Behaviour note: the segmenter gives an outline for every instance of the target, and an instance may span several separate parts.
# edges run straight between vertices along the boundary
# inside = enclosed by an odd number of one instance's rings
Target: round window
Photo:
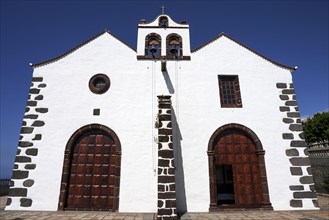
[[[110,80],[108,76],[104,74],[96,74],[90,79],[89,83],[89,87],[92,92],[96,94],[102,94],[106,92],[109,88],[110,86]]]

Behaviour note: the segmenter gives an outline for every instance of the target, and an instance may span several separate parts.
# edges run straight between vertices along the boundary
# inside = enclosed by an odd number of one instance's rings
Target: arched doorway
[[[254,132],[245,126],[237,124],[228,124],[217,129],[211,137],[209,143],[208,150],[208,154],[210,185],[210,211],[214,211],[219,209],[236,208],[261,208],[272,209],[269,198],[266,173],[264,157],[265,152],[260,141]]]
[[[108,211],[118,211],[119,197],[120,172],[121,156],[121,147],[120,142],[116,134],[110,129],[102,125],[97,124],[93,124],[82,127],[73,134],[67,144],[64,157],[64,163],[63,170],[59,203],[59,210]]]

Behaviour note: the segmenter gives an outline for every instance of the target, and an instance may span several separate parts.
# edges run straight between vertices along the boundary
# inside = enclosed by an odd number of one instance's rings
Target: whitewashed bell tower
[[[161,14],[153,22],[147,23],[143,18],[138,26],[137,58],[139,60],[148,59],[165,60],[190,60],[190,47],[189,26],[184,20],[179,24],[173,21],[169,16],[165,14]]]
[[[184,21],[179,24],[173,21],[168,15],[164,14],[164,7],[162,13],[153,22],[147,23],[143,18],[138,26],[137,60],[147,66],[146,68],[152,71],[152,87],[153,103],[158,105],[153,105],[152,115],[157,116],[159,124],[157,132],[153,132],[153,137],[157,139],[156,146],[152,149],[157,149],[157,174],[158,178],[157,185],[158,204],[157,211],[158,219],[177,219],[177,212],[180,208],[176,205],[180,197],[180,190],[176,191],[180,186],[178,177],[182,171],[176,170],[177,164],[178,139],[177,130],[177,121],[179,100],[178,99],[178,74],[183,67],[183,63],[190,62],[190,53],[189,25]]]

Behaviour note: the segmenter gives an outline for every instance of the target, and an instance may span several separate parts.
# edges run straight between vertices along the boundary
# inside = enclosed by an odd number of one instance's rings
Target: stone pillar
[[[261,178],[262,196],[262,209],[265,210],[273,210],[273,208],[270,202],[268,186],[267,181],[266,169],[265,164],[265,157],[264,159],[265,151],[263,150],[257,150],[256,152],[257,158],[258,156],[260,175],[261,173]]]
[[[217,203],[217,199],[216,180],[216,175],[213,175],[216,173],[215,162],[215,156],[214,151],[209,151],[207,152],[208,158],[209,169],[210,185],[210,206],[209,211],[216,211],[218,210]]]
[[[176,199],[175,178],[174,155],[172,136],[171,106],[170,96],[166,96],[158,96],[159,102],[159,110],[158,117],[159,121],[158,140],[159,141],[158,146],[158,208],[157,219],[177,219],[176,206]]]

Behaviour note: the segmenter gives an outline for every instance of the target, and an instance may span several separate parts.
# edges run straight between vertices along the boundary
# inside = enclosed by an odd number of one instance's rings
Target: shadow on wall
[[[186,196],[185,187],[184,173],[183,166],[183,160],[181,150],[181,144],[182,138],[177,119],[174,109],[173,108],[171,109],[172,113],[172,120],[173,136],[174,158],[176,170],[175,171],[176,196],[176,200],[177,212],[180,216],[187,212]]]
[[[174,88],[171,80],[169,75],[167,71],[162,71],[162,74],[166,83],[168,90],[168,91],[170,94],[174,94],[175,93],[175,89]]]

